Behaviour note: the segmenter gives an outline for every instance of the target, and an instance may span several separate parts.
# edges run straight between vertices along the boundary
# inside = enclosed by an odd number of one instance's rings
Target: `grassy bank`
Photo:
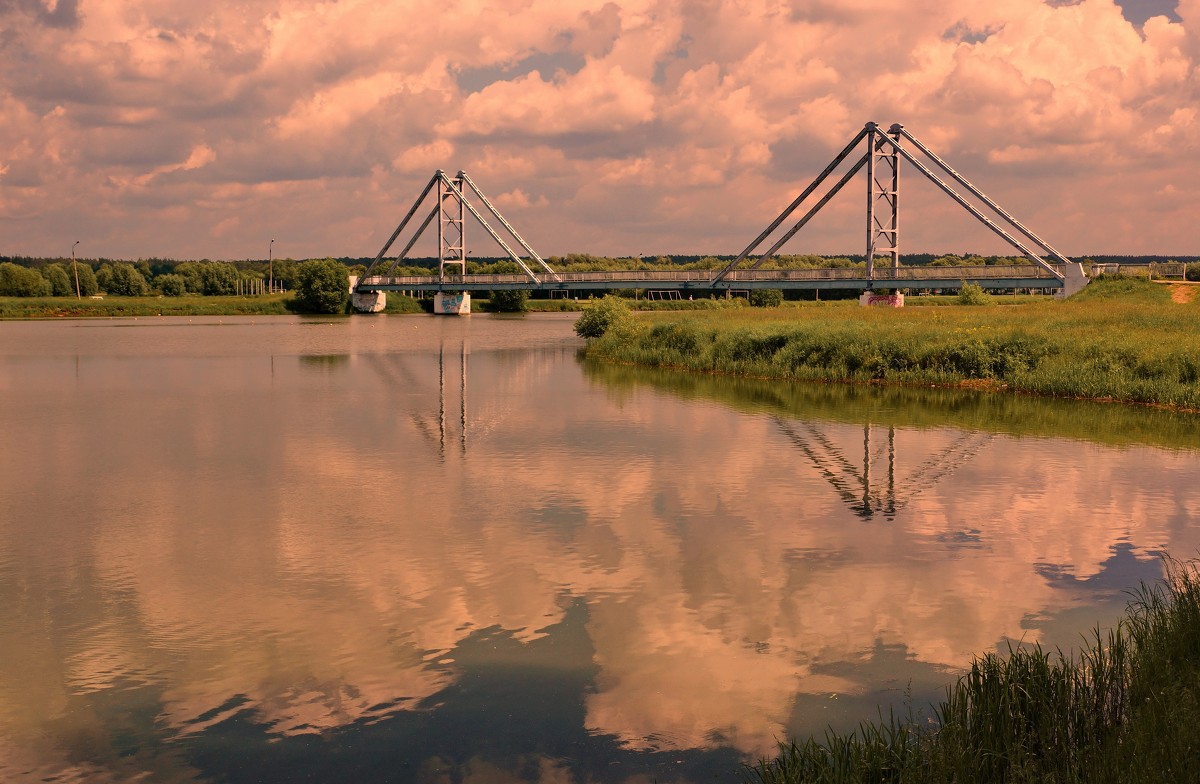
[[[966,675],[950,688],[928,723],[911,717],[864,725],[854,733],[781,745],[779,755],[750,769],[747,778],[767,784],[890,782],[972,782],[977,784],[1028,782],[1082,783],[1191,781],[1200,769],[1200,581],[1195,564],[1170,563],[1164,584],[1142,588],[1118,627],[1105,635],[1096,630],[1089,646],[1075,659],[1048,653],[1036,647],[1015,649],[1006,655],[989,654],[975,661]]]
[[[286,306],[291,294],[259,297],[219,296],[152,297],[110,297],[78,300],[72,297],[0,298],[0,319],[84,318],[117,317],[174,316],[282,315],[291,313]]]
[[[1173,302],[1169,288],[1142,281],[1098,281],[1069,302],[1047,301],[1000,307],[977,306],[889,309],[861,308],[852,303],[807,308],[735,309],[714,312],[662,313],[625,319],[587,346],[590,357],[649,366],[768,378],[954,386],[1010,390],[1052,396],[1147,403],[1200,411],[1200,306]]]
[[[583,364],[585,375],[618,397],[643,386],[686,399],[713,401],[750,413],[771,415],[793,420],[918,429],[950,427],[972,432],[1003,434],[1019,438],[1066,438],[1116,446],[1152,445],[1172,449],[1194,449],[1200,442],[1200,417],[1192,413],[1143,406],[1105,405],[1051,397],[983,393],[968,389],[852,384],[785,384],[773,380],[713,374],[689,373],[588,359]]]

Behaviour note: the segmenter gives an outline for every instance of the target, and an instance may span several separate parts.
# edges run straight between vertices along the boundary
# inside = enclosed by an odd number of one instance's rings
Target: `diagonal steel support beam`
[[[743,250],[739,256],[722,268],[710,281],[715,284],[723,280],[728,273],[734,269],[742,262],[799,207],[850,154],[853,150],[868,134],[868,129],[864,127],[854,138],[798,197],[752,242]]]
[[[439,207],[436,205],[428,214],[416,232],[403,249],[397,256],[396,260],[391,264],[387,271],[389,273],[404,259],[428,226],[438,214]],[[366,274],[362,276],[365,278]]]
[[[359,280],[365,280],[379,263],[383,257],[395,242],[409,222],[418,210],[421,204],[433,188],[442,174],[439,169],[431,178],[408,212],[370,264]],[[418,231],[417,236],[421,234],[429,222],[428,218]],[[401,259],[407,252],[407,247],[404,255],[400,254]],[[413,245],[410,241],[409,248]]]
[[[453,182],[442,173],[440,175],[444,185],[467,209],[480,224],[508,255],[511,260],[518,264],[527,276],[536,284],[541,282],[537,276],[488,223]]]
[[[781,247],[806,225],[808,221],[820,211],[869,161],[870,152],[861,158],[834,186],[831,190],[767,251],[752,265],[750,269],[757,269],[761,264],[774,256]]]
[[[988,207],[1001,216],[1011,225],[1061,263],[1069,264],[1074,262],[1059,252],[1038,236],[1019,222],[1015,218],[973,185],[947,163],[912,135],[901,128],[899,133],[947,174],[971,193],[985,203]]]
[[[561,282],[561,278],[518,233],[499,212],[468,175],[460,170],[459,175],[484,205],[491,214],[542,269],[557,281]]]
[[[1044,268],[1059,281],[1065,281],[1065,276],[1032,250],[998,225],[962,196],[892,138],[884,134],[877,137],[882,141],[893,147],[898,154],[913,165],[933,183],[986,226],[1036,264]]]
[[[561,282],[561,278],[519,234],[466,173],[461,171],[453,179],[447,176],[443,170],[439,170],[433,175],[402,220],[360,278],[360,283],[372,275],[381,264],[385,255],[397,241],[436,186],[440,187],[439,193],[456,200],[461,208],[470,212],[479,224],[517,265],[534,284],[541,284],[539,277],[488,222],[484,216],[467,197],[466,191],[473,193],[485,207],[487,212],[499,223],[540,268],[557,282]],[[396,258],[388,267],[389,271],[395,268],[406,256],[442,209],[442,204],[438,203],[432,209]],[[455,178],[464,184],[461,189],[455,182]],[[465,257],[465,246],[462,250]]]

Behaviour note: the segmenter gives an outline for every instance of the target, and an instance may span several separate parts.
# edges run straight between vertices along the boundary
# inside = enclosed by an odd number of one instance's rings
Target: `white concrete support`
[[[471,315],[471,295],[467,292],[450,293],[436,292],[434,299],[434,314],[443,315]]]
[[[349,287],[352,307],[359,313],[375,313],[383,311],[386,306],[386,291],[372,291],[356,292],[355,288],[359,279],[357,276],[349,276]]]
[[[887,295],[877,293],[870,291],[866,291],[859,297],[859,302],[861,306],[870,306],[903,307],[905,298],[904,294],[898,293]]]
[[[1060,264],[1059,270],[1064,274],[1063,287],[1054,295],[1058,298],[1066,298],[1080,291],[1091,282],[1081,263]]]

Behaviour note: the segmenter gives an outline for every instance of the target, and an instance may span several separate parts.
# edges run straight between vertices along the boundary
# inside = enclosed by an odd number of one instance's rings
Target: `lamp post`
[[[72,246],[72,263],[75,281],[75,284],[77,296],[77,300],[81,300],[81,294],[76,261],[75,248],[81,242],[77,240]]]
[[[273,244],[275,240],[272,238],[269,245],[269,288],[268,293],[273,294]]]

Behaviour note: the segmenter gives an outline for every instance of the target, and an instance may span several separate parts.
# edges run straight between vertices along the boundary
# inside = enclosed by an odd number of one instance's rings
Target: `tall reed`
[[[778,755],[747,769],[746,778],[764,784],[900,782],[1091,782],[1186,782],[1200,775],[1200,577],[1196,562],[1167,561],[1167,578],[1159,585],[1141,587],[1118,626],[1106,634],[1097,628],[1078,657],[1046,653],[1038,645],[1011,647],[1006,655],[988,654],[974,661],[969,671],[947,690],[947,698],[934,709],[932,726],[922,726],[910,717],[863,725],[853,733],[781,744]]]

